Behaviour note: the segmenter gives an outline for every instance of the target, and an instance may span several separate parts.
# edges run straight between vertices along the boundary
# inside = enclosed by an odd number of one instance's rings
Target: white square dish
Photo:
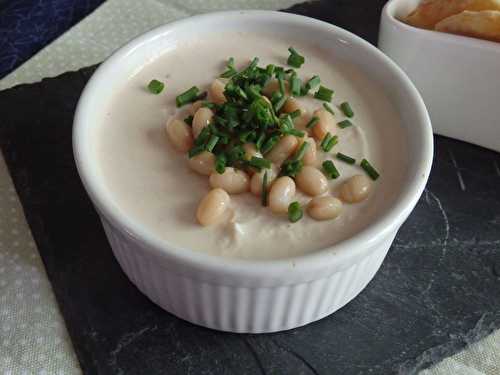
[[[495,150],[500,152],[500,107],[498,98],[500,87],[500,43],[417,28],[406,24],[400,20],[416,8],[421,0],[392,0],[387,3],[382,12],[379,39],[379,48],[398,64],[413,82],[421,94],[429,112],[435,133],[472,143]]]

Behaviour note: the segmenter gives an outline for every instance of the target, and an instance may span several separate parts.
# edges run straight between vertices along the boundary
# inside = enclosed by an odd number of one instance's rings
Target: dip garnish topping
[[[298,53],[293,47],[291,47],[287,50],[290,52],[290,56],[288,57],[287,64],[295,68],[299,68],[304,64],[305,60],[305,58]]]
[[[375,169],[366,159],[362,159],[361,164],[360,162],[361,169],[362,167],[372,180],[377,180],[379,176],[379,174]]]
[[[290,222],[294,223],[300,220],[303,216],[303,211],[299,203],[300,202],[294,201],[288,206],[288,217]]]
[[[159,94],[163,91],[165,84],[162,82],[158,80],[154,79],[150,81],[147,87],[150,92],[157,95],[158,94]]]
[[[188,166],[198,173],[209,177],[209,183],[212,189],[209,197],[203,200],[197,214],[200,225],[210,225],[228,216],[224,214],[231,202],[229,195],[240,194],[250,191],[276,214],[288,214],[289,221],[293,223],[303,218],[303,210],[300,203],[294,200],[297,188],[312,199],[304,203],[310,217],[316,220],[328,220],[337,217],[342,209],[342,201],[330,195],[328,180],[338,179],[341,175],[332,160],[326,160],[325,153],[329,153],[341,141],[342,133],[335,134],[343,129],[354,126],[347,118],[339,122],[335,121],[335,114],[330,104],[334,91],[322,85],[319,75],[314,75],[303,84],[297,71],[270,64],[264,67],[259,66],[259,60],[256,56],[247,66],[240,70],[236,69],[234,57],[230,57],[222,74],[214,80],[206,93],[194,86],[177,96],[175,100],[177,108],[190,104],[189,111],[182,120],[174,116],[167,125],[167,134],[170,141],[177,150],[188,153]],[[379,172],[364,158],[359,165],[370,178],[363,175],[357,175],[341,182],[340,198],[345,202],[354,204],[367,198],[371,189],[370,184],[379,177]],[[313,97],[324,103],[310,115],[299,99],[311,94],[314,90]],[[287,63],[294,68],[300,68],[306,60],[291,46]],[[147,86],[151,92],[157,94],[164,88],[164,83],[154,80]],[[357,168],[355,159],[337,151],[336,158]],[[350,119],[354,114],[348,102],[344,102],[339,106],[344,115]]]
[[[355,164],[356,162],[357,161],[353,158],[347,155],[343,154],[339,152],[339,153],[336,154],[337,159],[341,160],[349,164]]]
[[[345,115],[346,116],[350,118],[352,118],[354,115],[354,113],[349,103],[347,102],[343,102],[340,106],[341,109]]]
[[[326,176],[330,179],[335,179],[339,177],[340,175],[338,171],[333,162],[334,161],[328,160],[327,160],[322,163],[323,170]]]

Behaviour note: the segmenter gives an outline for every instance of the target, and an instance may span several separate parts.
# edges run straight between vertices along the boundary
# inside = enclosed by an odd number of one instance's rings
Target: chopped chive
[[[275,103],[274,108],[275,112],[279,112],[288,99],[289,98],[284,95]]]
[[[177,107],[181,107],[196,100],[199,92],[199,90],[195,85],[188,90],[176,97],[176,103]]]
[[[219,76],[222,78],[229,78],[237,74],[237,72],[234,65],[234,58],[232,57],[230,57],[226,66],[227,66],[227,70]]]
[[[308,123],[307,122],[306,128],[312,128],[319,122],[319,118],[315,116],[314,115]]]
[[[275,69],[275,65],[271,64],[270,64],[266,66],[266,74],[271,77],[273,76]]]
[[[269,137],[262,146],[261,149],[261,153],[264,154],[268,153],[275,145],[279,140],[279,136],[275,135],[270,137]]]
[[[301,114],[301,110],[299,109],[296,110],[290,113],[289,114],[292,119],[294,119],[300,116]]]
[[[298,53],[293,47],[291,47],[287,50],[290,52],[290,56],[288,57],[287,64],[295,68],[299,68],[304,64],[305,60],[305,58]]]
[[[326,149],[327,146],[330,141],[333,137],[330,133],[331,132],[327,132],[322,141],[320,145],[320,146],[323,150],[323,151],[327,152]]]
[[[285,85],[284,80],[282,75],[279,75],[278,77],[279,91],[283,97],[285,94]]]
[[[338,143],[338,136],[334,136],[325,144],[324,151],[326,152],[330,152],[333,147]]]
[[[210,129],[207,125],[207,127],[204,127],[198,136],[195,140],[195,144],[196,146],[200,146],[204,144],[209,139],[210,135]]]
[[[255,143],[256,145],[257,150],[261,150],[262,145],[264,142],[266,137],[266,133],[264,132],[262,132],[258,137]]]
[[[307,81],[303,88],[301,92],[302,97],[303,96],[307,95],[310,91],[320,85],[321,81],[319,76],[316,75]]]
[[[271,163],[269,160],[262,158],[253,156],[250,160],[249,163],[250,166],[254,167],[259,170],[262,169],[267,169],[271,167]]]
[[[302,160],[306,152],[309,145],[309,143],[305,142],[303,142],[299,149],[297,151],[293,158],[294,161],[297,161]]]
[[[351,157],[341,153],[337,153],[336,155],[337,159],[341,160],[349,164],[355,164],[356,160],[353,158],[351,158]]]
[[[217,136],[216,135],[212,135],[206,146],[206,150],[210,152],[212,152],[212,151],[218,142],[220,138]]]
[[[193,116],[191,115],[187,117],[184,120],[184,122],[190,126],[192,126]]]
[[[331,102],[334,91],[323,86],[320,86],[318,90],[314,95],[314,96],[316,99],[328,102]]]
[[[244,131],[246,132],[242,132],[239,137],[240,141],[244,143],[251,142],[255,139],[256,135],[255,131]]]
[[[360,166],[362,167],[372,180],[377,180],[380,175],[379,174],[375,169],[366,159],[362,159]]]
[[[250,64],[249,65],[246,69],[247,71],[251,71],[255,69],[257,67],[259,60],[259,58],[258,57],[254,57]]]
[[[296,201],[289,204],[288,209],[288,217],[290,222],[294,223],[300,220],[303,216],[303,211],[299,203],[299,202]]]
[[[354,116],[354,112],[353,112],[351,107],[349,103],[347,102],[343,102],[340,106],[340,107],[343,112],[347,117],[351,118]]]
[[[218,172],[216,173],[222,174],[225,172],[226,162],[227,162],[226,155],[223,153],[219,153],[221,154],[217,155],[215,163],[215,170]]]
[[[214,103],[209,102],[207,101],[203,101],[201,105],[201,107],[205,107],[211,109],[212,109],[216,108],[216,104]]]
[[[268,173],[269,172],[265,171],[263,178],[261,196],[261,202],[263,206],[267,206],[267,189]]]
[[[334,161],[328,160],[327,160],[322,163],[322,166],[326,176],[330,179],[335,179],[339,177],[340,175],[338,171],[333,162]]]
[[[165,85],[164,84],[164,83],[155,79],[154,79],[149,82],[148,86],[147,86],[149,91],[154,94],[160,94],[163,90]]]
[[[284,132],[285,134],[292,135],[297,137],[302,138],[305,136],[305,132],[297,130],[298,129],[291,129]]]
[[[347,119],[342,121],[337,124],[339,127],[343,129],[349,127],[353,125],[351,121]]]
[[[190,149],[188,154],[189,158],[191,158],[205,151],[205,147],[202,145],[196,145]]]
[[[290,81],[291,90],[291,94],[294,96],[300,96],[301,94],[301,80],[299,79],[295,73],[293,74],[292,75]]]
[[[331,106],[327,103],[323,103],[323,107],[329,112],[333,115],[335,115],[335,114]]]

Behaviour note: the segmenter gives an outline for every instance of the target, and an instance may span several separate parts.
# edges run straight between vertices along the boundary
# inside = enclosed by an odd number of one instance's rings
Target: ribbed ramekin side
[[[371,280],[383,261],[391,242],[392,238],[381,244],[365,257],[350,267],[324,278],[304,283],[271,287],[251,288],[203,282],[197,279],[196,275],[181,275],[164,268],[161,263],[125,234],[102,221],[114,253],[124,271],[135,285],[154,302],[171,313],[190,322],[207,327],[224,331],[257,333],[281,331],[298,327],[320,319],[336,311],[355,297]]]

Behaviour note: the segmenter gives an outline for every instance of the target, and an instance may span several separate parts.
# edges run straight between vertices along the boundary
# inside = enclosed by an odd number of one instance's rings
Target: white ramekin
[[[385,6],[382,12],[379,39],[379,48],[398,64],[413,82],[421,94],[429,111],[435,133],[483,146],[500,152],[500,105],[498,105],[498,93],[500,86],[500,43],[416,28],[399,21],[408,15],[422,0],[391,0]]]
[[[113,251],[121,266],[132,282],[153,301],[176,316],[199,325],[225,331],[258,333],[284,330],[301,326],[326,316],[339,309],[357,295],[373,277],[380,266],[400,226],[411,212],[423,190],[430,171],[433,152],[432,130],[426,109],[417,91],[402,71],[389,59],[370,44],[348,32],[326,23],[305,17],[284,13],[264,11],[236,11],[215,13],[194,17],[160,27],[137,38],[118,51],[99,67],[87,85],[79,101],[74,121],[73,144],[76,162],[82,181],[100,216]],[[99,180],[92,154],[92,131],[103,111],[102,104],[113,95],[117,82],[126,79],[145,63],[183,42],[213,32],[254,30],[318,43],[334,51],[337,57],[355,64],[381,85],[399,112],[408,142],[408,157],[407,174],[393,205],[380,215],[379,219],[350,239],[316,253],[290,259],[266,261],[251,261],[217,257],[165,244],[132,217],[122,215],[115,205],[112,195]]]

